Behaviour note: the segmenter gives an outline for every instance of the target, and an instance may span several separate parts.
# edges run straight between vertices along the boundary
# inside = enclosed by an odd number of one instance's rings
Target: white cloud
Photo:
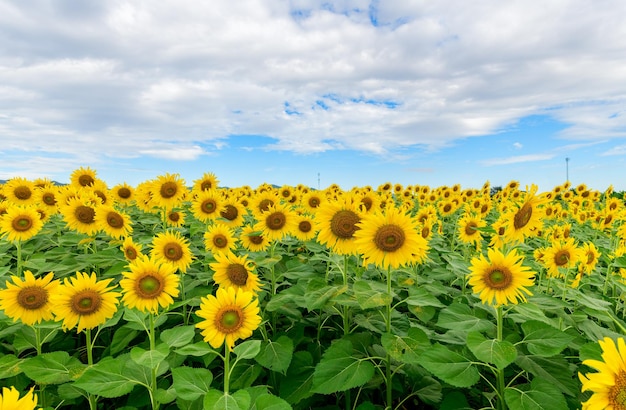
[[[542,161],[553,159],[556,156],[553,154],[528,154],[526,155],[522,155],[503,158],[497,158],[481,161],[481,164],[486,166],[505,165],[520,163]]]
[[[523,148],[523,144],[519,143],[520,142],[515,142],[513,145],[514,148],[519,150],[519,149]]]
[[[626,155],[626,145],[617,145],[607,150],[600,154],[600,155],[605,156],[611,156]]]

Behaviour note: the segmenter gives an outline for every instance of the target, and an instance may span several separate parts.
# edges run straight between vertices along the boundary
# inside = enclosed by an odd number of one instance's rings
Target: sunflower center
[[[312,208],[317,208],[320,204],[321,202],[319,198],[315,197],[311,197],[308,201],[308,205]]]
[[[102,303],[102,298],[100,294],[96,291],[90,289],[86,289],[77,293],[72,297],[71,302],[71,307],[72,311],[78,315],[84,316],[92,314],[98,312]]]
[[[273,206],[275,202],[269,199],[264,199],[259,203],[258,207],[259,211],[264,212],[268,210],[270,206]]]
[[[133,260],[137,258],[138,254],[136,249],[132,247],[128,247],[124,249],[125,255],[129,260]]]
[[[266,225],[269,229],[274,230],[279,230],[283,228],[285,226],[286,222],[286,217],[284,213],[280,212],[274,212],[272,213],[266,217]]]
[[[239,213],[236,207],[232,205],[228,204],[229,205],[226,205],[224,210],[220,212],[220,215],[224,218],[230,221],[231,221],[235,220],[238,216]]]
[[[620,370],[620,372],[615,375],[615,383],[610,389],[608,393],[608,400],[611,405],[613,409],[620,410],[626,409],[626,373],[624,370]]]
[[[212,243],[218,248],[225,248],[228,244],[228,239],[222,234],[216,234],[213,238]]]
[[[593,252],[587,252],[587,263],[588,265],[594,262],[595,260],[595,256]]]
[[[78,181],[79,185],[83,186],[84,187],[90,186],[95,183],[94,179],[89,175],[86,174],[79,176]]]
[[[393,252],[397,250],[402,247],[405,242],[405,235],[404,230],[400,227],[396,225],[389,224],[380,227],[377,231],[374,238],[374,242],[377,248],[385,252]]]
[[[513,225],[515,229],[521,229],[526,226],[529,222],[531,218],[533,211],[532,205],[525,203],[517,212],[514,217]]]
[[[308,221],[301,221],[298,226],[299,231],[306,233],[310,232],[312,229],[312,224]]]
[[[214,199],[208,199],[204,201],[203,201],[200,207],[203,213],[210,214],[215,212],[217,208],[217,205]]]
[[[450,204],[445,204],[443,208],[443,211],[446,213],[451,211],[452,209],[452,205]]]
[[[332,233],[336,236],[342,239],[351,239],[358,228],[356,225],[360,220],[359,216],[352,211],[348,210],[340,210],[333,215],[330,225]]]
[[[167,243],[164,247],[164,255],[167,259],[172,261],[176,261],[181,259],[183,255],[183,250],[179,243],[171,242],[173,243]]]
[[[20,290],[17,297],[17,301],[20,306],[21,307],[27,310],[36,310],[40,308],[45,305],[48,300],[48,292],[44,289],[40,287],[36,286],[32,286]]]
[[[428,226],[424,226],[421,230],[421,236],[425,239],[427,239],[429,237],[430,233],[430,228]]]
[[[216,315],[216,319],[215,324],[218,330],[222,333],[228,334],[236,332],[243,324],[242,311],[237,307],[230,307],[221,311]]]
[[[465,230],[465,234],[469,236],[474,235],[477,231],[476,226],[477,228],[477,224],[474,222],[472,221],[467,223],[464,229]]]
[[[261,245],[263,242],[263,236],[261,235],[249,235],[248,237],[251,243],[255,244],[256,245]]]
[[[107,215],[107,221],[108,225],[114,228],[119,228],[123,227],[124,223],[124,221],[121,215],[120,215],[116,212],[109,212]]]
[[[212,189],[213,184],[212,183],[210,180],[203,180],[200,186],[201,191],[206,191]]]
[[[178,187],[176,183],[172,181],[167,181],[161,185],[160,192],[161,197],[167,199],[174,197],[177,193]]]
[[[136,282],[135,291],[141,298],[148,299],[154,298],[158,296],[162,293],[164,286],[163,281],[151,274],[147,274],[142,277]]]
[[[567,265],[570,259],[570,255],[569,251],[565,250],[561,250],[556,253],[554,257],[554,261],[557,266],[563,266]]]
[[[12,226],[15,231],[19,232],[23,232],[27,231],[33,226],[33,222],[31,218],[28,216],[24,215],[16,218],[12,221]]]
[[[95,190],[94,193],[98,198],[100,198],[101,201],[104,205],[107,201],[107,199],[106,194],[101,191],[97,190]]]
[[[234,285],[239,286],[245,286],[247,282],[248,276],[248,270],[241,264],[234,263],[229,265],[226,271],[227,275],[229,279]]]
[[[121,187],[117,192],[117,193],[120,198],[127,199],[131,197],[131,190],[125,187]]]
[[[54,194],[50,193],[44,193],[46,194],[42,195],[42,200],[46,205],[50,206],[54,206],[57,202]]]
[[[82,223],[86,224],[90,224],[94,222],[95,211],[92,207],[81,205],[75,208],[74,214],[77,220]]]
[[[168,219],[173,222],[178,222],[180,219],[180,214],[177,212],[173,211],[173,212],[168,213]]]
[[[494,267],[484,275],[484,280],[487,287],[493,289],[504,289],[508,288],[512,281],[512,275],[510,271],[506,268],[500,267]]]
[[[15,188],[13,192],[14,192],[15,197],[19,199],[20,200],[25,200],[29,199],[32,195],[31,189],[26,186],[20,186]]]

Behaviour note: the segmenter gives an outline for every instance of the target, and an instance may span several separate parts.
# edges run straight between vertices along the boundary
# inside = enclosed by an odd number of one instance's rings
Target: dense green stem
[[[157,367],[153,367],[151,370],[151,381],[149,389],[150,397],[153,410],[159,410],[159,403],[156,399],[157,381]],[[155,350],[155,323],[154,314],[150,312],[149,317],[149,342],[151,351]]]
[[[16,259],[17,257],[16,264],[16,276],[21,277],[22,277],[22,254],[21,243],[20,239],[15,241],[16,249]]]
[[[497,369],[497,382],[498,408],[501,410],[506,410],[506,404],[504,400],[505,381],[504,378],[504,369]],[[497,339],[500,343],[503,339],[503,307],[499,305],[496,309],[497,331]]]
[[[388,352],[386,355],[386,375],[385,379],[386,385],[386,409],[392,409],[393,394],[392,389],[392,378],[391,361],[391,357]],[[391,335],[391,317],[393,298],[392,299],[391,276],[391,267],[388,267],[387,274],[387,293],[390,300],[386,307],[386,330],[387,334]]]
[[[87,328],[85,331],[86,339],[87,361],[88,365],[91,366],[94,364],[93,357],[93,342],[92,338],[91,329]],[[90,410],[97,410],[97,396],[89,393],[88,398]]]
[[[228,395],[229,393],[229,386],[231,369],[230,368],[230,349],[229,347],[225,342],[224,347],[225,345],[224,366],[224,395]]]

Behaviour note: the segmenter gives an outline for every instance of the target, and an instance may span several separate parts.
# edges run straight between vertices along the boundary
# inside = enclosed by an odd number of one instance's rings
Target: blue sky
[[[466,188],[481,187],[488,179],[495,187],[516,179],[523,185],[535,183],[544,191],[568,179],[603,191],[611,184],[618,190],[626,190],[626,69],[626,2],[615,0],[495,1],[345,0],[325,1],[299,0],[125,1],[89,2],[31,0],[20,2],[0,0],[0,179],[48,177],[65,183],[74,169],[88,165],[110,186],[123,181],[134,185],[165,173],[178,173],[190,184],[205,172],[214,172],[223,186],[303,184],[323,188],[335,182],[347,189],[356,186],[377,186],[385,182],[438,186],[459,183]]]

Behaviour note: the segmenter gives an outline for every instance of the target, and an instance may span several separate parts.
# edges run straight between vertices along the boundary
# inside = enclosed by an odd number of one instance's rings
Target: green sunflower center
[[[496,266],[486,272],[484,276],[484,280],[485,284],[488,288],[499,290],[508,288],[512,281],[513,277],[512,273],[508,269],[504,267],[498,267]]]
[[[392,224],[388,224],[380,227],[376,232],[374,239],[375,244],[378,249],[384,252],[393,252],[401,248],[404,244],[406,239],[404,230],[400,227]]]
[[[164,285],[162,280],[150,273],[144,275],[144,276],[137,280],[136,284],[135,289],[137,295],[144,299],[150,299],[154,298],[158,296],[162,293]]]
[[[137,258],[138,254],[137,250],[134,247],[130,246],[124,249],[125,256],[130,260],[134,260]]]
[[[12,221],[12,226],[15,231],[20,232],[24,232],[30,230],[33,225],[33,220],[28,216],[24,215],[20,215]]]
[[[176,261],[180,260],[183,256],[183,250],[180,244],[179,244],[175,242],[171,242],[166,244],[163,249],[163,253],[166,258],[171,261]]]
[[[243,323],[242,317],[243,313],[238,307],[231,307],[218,313],[216,322],[216,326],[221,333],[225,333],[227,334],[236,332],[242,325]]]
[[[75,208],[74,214],[77,220],[81,223],[85,224],[89,224],[94,223],[95,212],[93,208],[85,205],[81,205]]]
[[[358,228],[356,225],[360,220],[359,216],[354,212],[350,210],[340,210],[334,214],[331,220],[330,225],[331,230],[333,234],[339,238],[344,239],[351,239]]]
[[[32,287],[27,287],[20,290],[17,296],[17,301],[20,306],[21,307],[27,310],[36,310],[40,308],[46,304],[48,300],[48,292],[44,289],[38,286],[30,286]]]
[[[57,202],[54,194],[52,193],[46,193],[42,195],[42,200],[46,205],[50,206],[54,206]]]
[[[228,266],[226,270],[227,275],[229,279],[234,285],[239,286],[245,286],[247,282],[248,276],[248,271],[244,265],[236,263],[233,263]]]
[[[215,212],[217,208],[216,200],[212,199],[208,199],[202,202],[200,207],[202,212],[206,214],[211,214]]]
[[[161,197],[167,199],[171,198],[175,196],[178,190],[178,186],[175,182],[171,181],[167,181],[161,185],[160,192]]]
[[[102,298],[100,294],[96,291],[90,289],[86,289],[76,293],[71,300],[71,308],[74,313],[80,316],[86,316],[98,312],[102,303]]]
[[[521,229],[526,226],[529,222],[533,213],[533,208],[531,204],[526,203],[515,213],[513,223],[515,229]]]

